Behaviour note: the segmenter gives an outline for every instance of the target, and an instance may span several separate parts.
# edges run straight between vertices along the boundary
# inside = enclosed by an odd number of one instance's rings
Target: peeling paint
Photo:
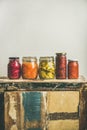
[[[20,99],[19,92],[5,92],[4,99],[5,97],[5,130],[15,130],[13,129],[17,130],[15,129],[20,130],[21,130],[21,126],[20,123],[21,125],[20,121],[21,123],[20,114]]]
[[[25,112],[24,118],[26,123],[27,120],[31,121],[35,121],[33,120],[40,121],[41,119],[41,93],[39,92],[27,92],[22,94],[23,96],[23,104]]]
[[[0,94],[1,100],[2,98],[1,102],[0,107],[4,109],[3,112],[0,108],[0,112],[2,112],[4,113],[0,115],[3,117],[0,117],[0,123],[3,123],[4,121],[5,120],[5,127],[4,129],[4,125],[0,124],[0,130],[59,130],[86,130],[87,128],[87,100],[86,102],[87,96],[87,86],[86,89],[83,87],[85,89],[73,91],[71,90],[67,91],[63,91],[67,89],[65,89],[58,91],[28,91],[23,90],[19,91],[5,91],[4,94]],[[79,106],[79,111],[78,108],[78,104]],[[4,106],[3,104],[4,101]],[[80,94],[79,92],[80,90]],[[3,99],[3,103],[2,101]],[[79,116],[78,114],[79,112]],[[79,123],[80,120],[80,124]]]
[[[16,109],[17,105],[17,101],[15,99],[15,95],[11,94],[13,95],[10,95],[9,100],[10,105],[9,112],[9,116],[14,120],[16,120],[16,117],[17,115],[16,111],[17,107]]]

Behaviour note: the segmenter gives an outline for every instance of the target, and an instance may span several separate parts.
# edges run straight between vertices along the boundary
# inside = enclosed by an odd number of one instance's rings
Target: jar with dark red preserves
[[[66,79],[66,53],[56,53],[56,79]]]
[[[79,75],[79,66],[78,61],[74,60],[69,60],[68,63],[68,78],[71,79],[78,79]]]
[[[11,79],[19,79],[21,75],[21,64],[19,62],[19,57],[9,57],[8,70],[8,78]]]

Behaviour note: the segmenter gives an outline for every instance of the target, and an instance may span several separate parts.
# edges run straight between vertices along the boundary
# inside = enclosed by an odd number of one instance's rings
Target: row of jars
[[[11,79],[18,79],[22,76],[23,79],[37,79],[39,75],[40,80],[41,79],[55,79],[53,78],[60,79],[66,79],[67,77],[67,70],[68,72],[68,78],[71,79],[78,79],[79,75],[79,68],[78,61],[68,60],[68,66],[67,64],[67,60],[66,53],[56,53],[55,61],[54,62],[54,57],[40,57],[39,61],[39,65],[38,66],[37,58],[35,57],[23,57],[22,60],[22,65],[20,64],[19,57],[9,57],[8,70],[8,78]]]

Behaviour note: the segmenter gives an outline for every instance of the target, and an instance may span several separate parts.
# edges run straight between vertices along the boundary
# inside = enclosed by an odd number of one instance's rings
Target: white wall
[[[0,0],[0,76],[4,76],[7,75],[7,70],[8,58],[11,56],[19,56],[21,61],[23,56],[37,56],[38,58],[41,56],[48,56],[53,55],[54,57],[56,52],[67,52],[67,58],[72,59],[76,59],[79,61],[80,67],[80,75],[84,75],[87,76],[87,61],[86,57],[87,45],[87,0]]]

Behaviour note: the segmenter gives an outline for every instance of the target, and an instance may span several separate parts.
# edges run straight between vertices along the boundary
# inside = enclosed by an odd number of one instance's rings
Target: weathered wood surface
[[[71,130],[70,124],[71,126],[75,123],[74,127],[73,125],[73,130],[79,130],[79,113],[78,109],[79,101],[79,92],[72,91],[63,91],[45,92],[37,91],[39,92],[33,91],[34,92],[24,91],[16,91],[12,92],[5,92],[5,130],[44,130],[56,130],[54,126],[57,125],[59,126],[60,130],[62,130],[65,128],[67,128],[67,130]],[[68,122],[68,126],[67,124]],[[61,125],[62,123],[62,127]]]
[[[68,113],[72,112],[70,113],[75,112],[79,111],[78,110],[79,100],[79,92],[77,91],[56,91],[58,92],[52,91],[54,92],[51,91],[47,93],[47,101],[48,105],[46,106],[48,106],[47,111],[48,109],[48,113],[52,113],[59,112],[57,113],[61,112],[59,113],[64,112],[70,112]]]
[[[47,93],[47,110],[48,116],[49,122],[48,120],[47,130],[59,130],[57,129],[64,130],[79,130],[79,112],[78,108],[79,104],[79,91],[58,91],[54,92],[56,91],[53,92],[51,91]]]
[[[1,92],[10,91],[79,91],[82,87],[83,83],[0,83],[0,90]]]
[[[0,92],[1,90],[0,97],[1,102],[0,107],[0,111],[1,115],[0,120],[0,130],[59,130],[87,130],[87,86],[85,85],[87,82],[82,76],[80,79],[76,80],[67,80],[69,79],[63,80],[26,80],[20,79],[18,80],[0,79]]]
[[[13,83],[11,82],[16,83],[25,83],[23,82],[28,83],[26,82],[33,83],[87,83],[87,81],[84,76],[81,76],[77,79],[66,79],[68,78],[64,79],[46,79],[48,80],[37,79],[33,80],[23,79],[22,78],[13,80],[14,79],[9,79],[6,77],[0,77],[0,83]]]
[[[47,130],[79,130],[79,120],[59,120],[57,121],[53,120],[55,121],[49,121]],[[84,128],[84,130],[85,130],[85,129]]]
[[[0,92],[0,130],[5,130],[4,115],[4,93],[2,92]]]
[[[80,109],[79,107],[80,111],[80,129],[78,130],[87,130],[87,85],[85,85],[80,91]]]
[[[46,106],[45,104],[46,100],[45,95],[46,97],[46,92],[6,92],[5,95],[5,130],[31,130],[35,129],[40,130],[44,130],[46,126]]]
[[[5,130],[21,130],[21,124],[20,126],[21,122],[20,117],[21,117],[20,108],[20,104],[21,100],[20,102],[20,97],[17,92],[13,92],[11,93],[5,93],[4,98],[5,96]]]
[[[50,113],[48,116],[50,121],[51,120],[62,120],[60,119],[64,120],[71,119],[71,120],[75,120],[79,119],[79,115],[78,112],[70,112],[72,113],[66,112],[56,112],[54,113]]]
[[[0,78],[0,91],[24,91],[24,90],[27,91],[79,91],[82,86],[82,85],[87,83],[87,80],[82,76],[78,79],[65,79],[61,80],[57,79],[49,80],[42,80],[38,79],[34,80],[27,80],[23,79],[13,80],[5,78]]]

